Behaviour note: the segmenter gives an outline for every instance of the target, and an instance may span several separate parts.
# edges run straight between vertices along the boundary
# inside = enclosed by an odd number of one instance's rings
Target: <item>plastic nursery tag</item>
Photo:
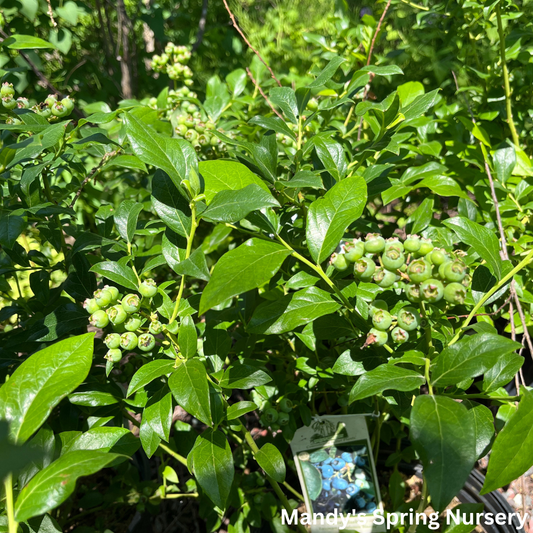
[[[297,430],[291,444],[293,454],[306,504],[307,512],[300,515],[299,522],[303,525],[311,525],[311,533],[336,533],[340,531],[347,533],[375,533],[385,531],[384,526],[374,523],[374,511],[383,511],[365,415],[347,415],[314,417],[311,425]]]

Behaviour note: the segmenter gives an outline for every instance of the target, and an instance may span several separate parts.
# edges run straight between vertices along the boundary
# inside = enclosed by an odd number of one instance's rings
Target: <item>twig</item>
[[[277,116],[283,120],[282,116],[273,106],[266,95],[261,88],[253,76],[253,75],[248,67],[246,67],[246,70],[248,75],[265,100],[272,110]]]
[[[79,198],[84,188],[91,178],[96,176],[96,175],[101,169],[108,160],[113,157],[117,155],[120,150],[118,149],[111,152],[106,153],[101,160],[97,166],[93,168],[90,172],[85,178],[82,183],[74,198],[68,208],[73,208],[76,202]]]
[[[51,21],[53,27],[57,27],[57,24],[55,20],[53,15],[53,11],[51,3],[51,0],[47,0],[48,8],[48,14]]]
[[[528,331],[525,316],[520,302],[517,294],[513,284],[512,286],[513,292],[513,297],[518,311],[522,325],[523,331],[523,336],[529,348],[531,357],[533,358],[533,346],[531,338]],[[514,284],[514,279],[512,283]]]
[[[240,28],[237,23],[233,14],[230,9],[228,4],[226,0],[222,0],[231,19],[233,25],[238,32],[244,40],[250,49],[257,55],[260,60],[270,72],[271,76],[277,83],[280,88],[282,85],[276,77],[274,73],[270,67],[265,61],[257,50],[253,47]]]
[[[199,23],[198,28],[196,39],[191,51],[194,53],[198,49],[202,42],[205,31],[207,17],[208,5],[208,0],[203,0],[201,16]]]

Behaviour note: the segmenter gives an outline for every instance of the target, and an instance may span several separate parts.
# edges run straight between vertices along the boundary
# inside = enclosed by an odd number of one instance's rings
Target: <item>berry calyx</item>
[[[141,301],[137,294],[128,294],[122,299],[121,304],[125,311],[129,314],[138,312],[141,306]]]
[[[156,320],[153,320],[150,324],[149,328],[149,332],[153,334],[154,335],[160,334],[163,330],[163,325],[160,321]]]
[[[405,294],[408,300],[413,303],[419,303],[421,300],[420,292],[420,288],[418,284],[408,284],[405,288]]]
[[[280,412],[278,416],[278,424],[283,427],[284,426],[288,425],[290,421],[290,415],[284,412]]]
[[[409,333],[405,330],[399,327],[395,327],[392,331],[391,333],[391,337],[393,341],[399,344],[402,344],[408,341],[409,337]]]
[[[144,297],[150,298],[154,296],[157,292],[157,285],[155,281],[151,278],[144,280],[140,285],[138,291]]]
[[[136,334],[132,332],[126,332],[121,335],[121,339],[120,344],[123,349],[128,350],[132,350],[136,348],[138,343],[138,339]]]
[[[420,322],[420,317],[419,312],[414,308],[409,306],[403,308],[398,312],[397,317],[397,322],[399,327],[409,332],[415,330],[419,326]]]
[[[5,109],[10,110],[15,109],[13,108],[17,107],[17,102],[13,97],[9,96],[10,97],[3,97],[2,100],[2,104]]]
[[[386,331],[382,331],[375,328],[370,329],[370,330],[365,343],[365,347],[371,344],[375,344],[378,346],[382,346],[387,343],[388,339],[388,334]]]
[[[466,276],[466,265],[462,261],[457,259],[453,261],[448,262],[443,268],[443,274],[445,279],[450,282],[459,282],[463,280]]]
[[[391,286],[396,282],[397,276],[395,273],[389,270],[378,268],[374,274],[373,278],[375,283],[379,286],[383,288],[387,288]]]
[[[69,112],[64,105],[60,102],[55,102],[51,107],[52,116],[53,115],[59,118],[63,118],[69,114]]]
[[[363,257],[354,263],[354,276],[362,281],[366,281],[371,279],[376,269],[376,265],[372,259]]]
[[[433,303],[440,301],[443,297],[444,293],[444,287],[441,281],[433,278],[430,278],[422,283],[420,286],[421,297],[426,301]]]
[[[0,95],[2,98],[7,97],[12,97],[15,95],[15,91],[12,83],[4,82],[1,87],[0,90]]]
[[[121,338],[120,334],[116,333],[111,333],[106,336],[104,342],[109,349],[115,349],[120,347]]]
[[[411,281],[415,283],[420,283],[430,278],[432,274],[432,266],[426,259],[421,258],[415,260],[410,263],[407,269],[407,273]]]
[[[286,398],[283,398],[280,402],[279,407],[280,405],[280,410],[285,413],[289,413],[292,411],[293,407],[293,403],[290,399]]]
[[[97,304],[100,308],[104,308],[111,304],[113,299],[112,294],[109,290],[105,289],[100,289],[95,291],[93,296]]]
[[[149,351],[153,349],[155,345],[155,338],[149,333],[144,333],[138,337],[138,346],[140,350],[145,352]]]
[[[375,311],[372,317],[372,323],[374,327],[378,330],[383,331],[387,331],[390,327],[392,323],[392,318],[391,314],[387,311],[380,309]]]
[[[456,282],[452,282],[447,285],[444,290],[444,297],[446,301],[452,305],[460,305],[464,303],[467,293],[466,288],[460,283]]]
[[[61,103],[66,110],[67,110],[67,114],[69,114],[73,111],[74,107],[74,103],[70,96],[67,96],[61,100]]]
[[[396,270],[400,268],[405,262],[405,257],[402,251],[395,246],[390,246],[385,252],[382,256],[382,262],[384,267],[389,270]]]
[[[84,301],[83,306],[85,310],[89,313],[92,314],[99,310],[100,310],[100,306],[97,304],[95,299],[93,297],[92,299],[88,298]]]

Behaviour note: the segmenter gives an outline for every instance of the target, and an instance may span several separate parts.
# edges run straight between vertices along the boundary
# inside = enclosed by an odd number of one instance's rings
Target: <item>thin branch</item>
[[[51,0],[47,0],[48,8],[48,14],[51,21],[53,27],[57,27],[57,24],[55,20],[53,15],[53,11],[51,3]]]
[[[97,166],[93,168],[90,172],[85,178],[82,183],[74,198],[68,208],[73,208],[76,202],[82,194],[84,188],[91,178],[96,177],[97,174],[102,168],[107,161],[118,154],[120,150],[119,149],[105,154],[102,159]]]
[[[228,4],[226,0],[222,0],[229,15],[233,25],[238,32],[244,40],[248,46],[257,56],[260,60],[270,72],[271,76],[277,83],[280,88],[282,86],[280,82],[276,77],[274,73],[270,67],[265,61],[260,54],[251,44],[242,31],[238,25],[234,16],[230,9]]]
[[[208,6],[208,0],[203,0],[201,16],[199,23],[198,28],[196,39],[191,51],[194,52],[198,49],[202,42],[205,31],[207,18]]]
[[[246,69],[248,75],[265,100],[272,110],[277,116],[283,120],[283,118],[281,115],[273,106],[266,95],[261,88],[253,76],[253,75],[248,67]]]

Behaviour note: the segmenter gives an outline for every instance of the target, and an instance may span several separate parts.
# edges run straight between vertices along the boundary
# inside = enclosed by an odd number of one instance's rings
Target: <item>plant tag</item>
[[[383,511],[367,426],[364,414],[314,417],[311,425],[297,430],[291,443],[291,447],[306,505],[306,513],[301,513],[298,520],[303,526],[311,526],[311,533],[377,533],[385,530],[383,525],[375,523],[375,511],[382,515]],[[295,514],[292,518],[294,524]]]

